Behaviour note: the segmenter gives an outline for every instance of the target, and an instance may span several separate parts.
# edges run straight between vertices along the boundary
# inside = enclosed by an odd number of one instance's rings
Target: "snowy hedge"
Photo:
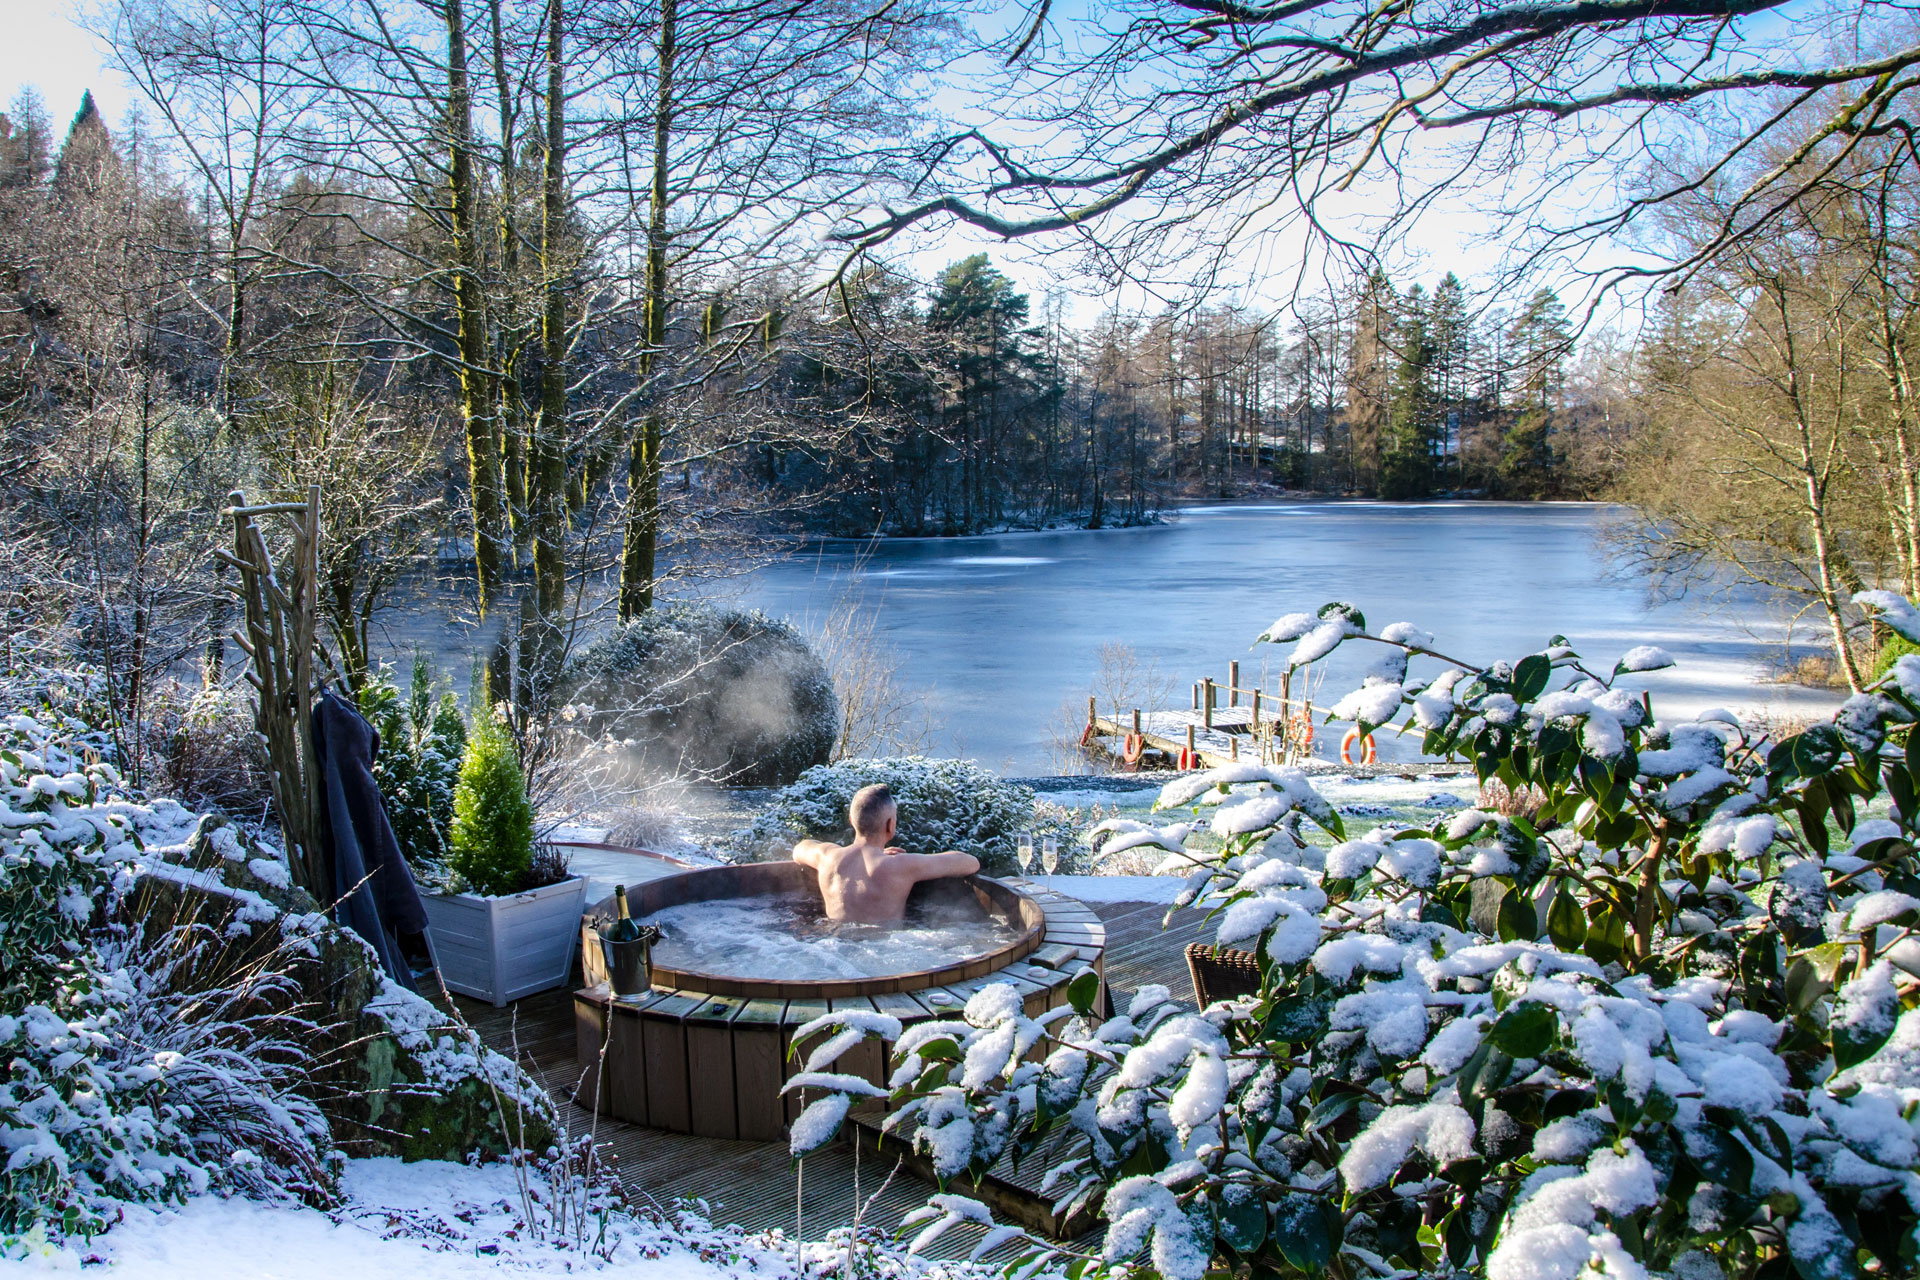
[[[1061,811],[1038,807],[1032,789],[1006,780],[970,761],[906,757],[890,759],[858,759],[812,768],[776,795],[769,807],[748,826],[732,833],[721,845],[730,855],[749,860],[785,859],[799,839],[851,840],[847,814],[852,795],[864,786],[883,783],[890,787],[900,811],[896,846],[917,854],[956,850],[974,854],[990,872],[1013,872],[1018,831],[1025,828],[1057,836],[1066,849],[1075,834]]]
[[[477,1047],[423,1000],[383,981],[364,943],[331,925],[291,883],[283,856],[224,819],[129,791],[106,758],[106,745],[73,712],[85,706],[85,682],[55,673],[35,688],[32,708],[0,717],[0,1062],[0,1257],[31,1232],[88,1236],[111,1224],[119,1201],[176,1200],[205,1191],[329,1199],[339,1149],[441,1157],[504,1152],[522,1135],[544,1143],[546,1096],[505,1058]]]
[[[838,734],[839,708],[830,672],[795,628],[764,614],[693,603],[663,603],[589,645],[570,664],[564,682],[568,708],[591,734],[625,743],[634,774],[671,777],[698,776],[738,786],[779,786],[828,759]]]
[[[949,1179],[1064,1134],[1069,1143],[1048,1179],[1065,1205],[1098,1203],[1109,1224],[1097,1259],[1191,1280],[1214,1268],[1347,1277],[1464,1274],[1502,1279],[1910,1276],[1920,1272],[1920,733],[1920,658],[1902,658],[1879,686],[1848,701],[1831,723],[1770,742],[1722,712],[1662,723],[1623,677],[1670,664],[1657,648],[1634,649],[1611,666],[1591,666],[1558,637],[1540,652],[1490,667],[1452,660],[1407,623],[1372,632],[1353,607],[1284,617],[1262,639],[1293,643],[1296,665],[1357,639],[1379,645],[1379,660],[1340,714],[1422,735],[1426,752],[1470,757],[1481,779],[1535,787],[1546,797],[1535,823],[1469,808],[1429,827],[1380,827],[1355,839],[1300,772],[1245,763],[1170,782],[1158,804],[1194,819],[1169,825],[1107,824],[1110,848],[1156,844],[1192,870],[1187,895],[1215,913],[1218,942],[1258,951],[1266,969],[1258,996],[1188,1014],[1151,986],[1119,1017],[1095,1024],[1091,978],[1073,990],[1079,1017],[1029,1020],[1010,986],[983,989],[956,1020],[911,1028],[895,1044],[891,1117]],[[1920,616],[1866,596],[1890,626],[1920,637]],[[986,1211],[954,1196],[929,1228]],[[1224,841],[1209,855],[1185,847],[1202,824]],[[795,1129],[811,1142],[833,1127],[812,1121]],[[833,1081],[823,1053],[806,1067]]]

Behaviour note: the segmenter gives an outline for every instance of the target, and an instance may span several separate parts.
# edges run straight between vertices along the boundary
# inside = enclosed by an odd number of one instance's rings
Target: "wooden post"
[[[1132,731],[1135,736],[1140,736],[1142,732],[1142,714],[1139,708],[1132,709]]]
[[[1229,665],[1229,678],[1228,683],[1229,707],[1238,706],[1239,684],[1240,674],[1238,661],[1231,661]]]
[[[257,693],[255,723],[269,760],[269,786],[294,880],[324,905],[334,900],[331,853],[322,838],[321,799],[311,725],[314,692],[319,560],[319,486],[310,486],[304,501],[247,505],[242,491],[231,491],[226,515],[234,521],[233,553],[216,552],[217,557],[241,571],[235,588],[243,603],[243,630],[233,636],[252,664],[247,676]],[[288,572],[283,584],[255,517],[266,513],[294,517],[295,533],[282,567]]]
[[[1204,680],[1204,692],[1202,709],[1204,725],[1210,730],[1213,726],[1213,711],[1216,700],[1216,686],[1210,677]]]
[[[1088,708],[1087,725],[1090,732],[1095,727],[1097,720],[1097,702],[1095,696],[1091,695],[1088,698]]]
[[[1257,689],[1252,692],[1251,705],[1251,720],[1256,732],[1261,728],[1261,713],[1262,691]]]
[[[1195,728],[1190,722],[1186,728],[1186,749],[1188,758],[1191,762],[1190,767],[1200,767],[1195,744]]]
[[[1229,734],[1230,748],[1231,758],[1236,761],[1239,759],[1238,742],[1238,735]]]
[[[1195,711],[1200,710],[1201,704],[1201,689],[1200,685],[1197,681],[1192,688],[1192,706]]]

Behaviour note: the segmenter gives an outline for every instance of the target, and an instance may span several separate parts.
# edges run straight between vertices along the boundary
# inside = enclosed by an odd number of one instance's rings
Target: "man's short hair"
[[[848,812],[849,820],[856,834],[863,836],[880,834],[889,818],[897,813],[897,805],[890,788],[884,784],[873,784],[860,789],[852,796]]]

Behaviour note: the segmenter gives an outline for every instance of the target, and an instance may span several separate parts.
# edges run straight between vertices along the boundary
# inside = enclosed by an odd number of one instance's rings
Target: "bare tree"
[[[1889,0],[1480,0],[1377,5],[1361,0],[1298,0],[1264,5],[1225,0],[1137,0],[1066,17],[1039,0],[1015,33],[999,45],[1007,70],[981,94],[1012,108],[1004,133],[964,128],[926,147],[911,200],[844,225],[839,235],[856,256],[925,221],[955,220],[1006,237],[1058,233],[1104,272],[1146,280],[1163,256],[1198,250],[1215,271],[1248,236],[1292,226],[1361,257],[1443,198],[1465,199],[1498,216],[1520,267],[1552,258],[1563,271],[1587,270],[1583,254],[1710,184],[1728,186],[1717,220],[1678,262],[1597,267],[1596,284],[1697,269],[1726,248],[1761,235],[1809,184],[1874,138],[1908,139],[1920,54],[1911,13]],[[1364,230],[1351,230],[1356,209],[1378,209]],[[1743,173],[1748,157],[1765,147],[1772,159]]]

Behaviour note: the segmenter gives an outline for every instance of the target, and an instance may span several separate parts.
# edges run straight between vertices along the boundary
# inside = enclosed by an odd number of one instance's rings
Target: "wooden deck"
[[[455,996],[458,1011],[491,1046],[518,1059],[560,1103],[563,1121],[574,1135],[591,1133],[631,1196],[665,1206],[681,1200],[702,1200],[710,1217],[756,1230],[778,1229],[814,1240],[857,1221],[892,1231],[905,1213],[924,1204],[934,1188],[868,1142],[844,1142],[808,1158],[797,1175],[783,1143],[732,1141],[664,1132],[593,1115],[570,1102],[581,1072],[576,1063],[573,996],[570,987],[542,993],[498,1010],[480,1001]],[[1166,930],[1161,928],[1165,905],[1138,903],[1089,904],[1107,928],[1106,976],[1121,1011],[1141,985],[1160,982],[1191,1007],[1192,990],[1181,949],[1187,942],[1212,935],[1199,911],[1180,911]],[[995,1168],[995,1200],[1027,1198],[1039,1204],[1035,1188],[1044,1171],[1030,1163],[1017,1170]],[[965,1256],[981,1232],[977,1226],[950,1231],[932,1252],[941,1257]]]

